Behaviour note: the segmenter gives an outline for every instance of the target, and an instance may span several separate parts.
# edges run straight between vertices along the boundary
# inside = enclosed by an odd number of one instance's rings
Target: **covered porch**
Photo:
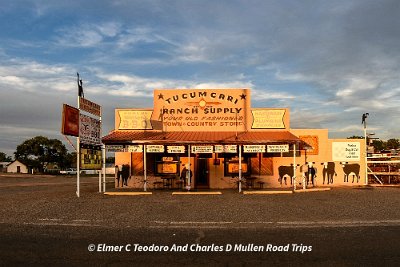
[[[278,181],[279,177],[277,169],[279,164],[292,165],[295,174],[296,160],[299,155],[299,148],[302,141],[297,137],[288,131],[283,130],[242,132],[183,132],[141,131],[125,130],[127,131],[114,131],[101,139],[106,147],[116,148],[116,164],[129,165],[129,176],[126,186],[117,179],[115,188],[140,189],[144,191],[160,189],[190,191],[196,190],[200,191],[218,189],[234,189],[240,192],[244,189],[264,189],[270,187],[282,186],[282,181]],[[184,167],[191,170],[189,177],[182,177],[182,171]],[[286,187],[292,187],[289,182]]]

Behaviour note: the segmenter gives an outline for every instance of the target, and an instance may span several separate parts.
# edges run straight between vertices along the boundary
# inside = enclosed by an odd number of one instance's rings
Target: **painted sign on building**
[[[281,145],[267,145],[267,152],[270,153],[280,153],[289,152],[289,146],[288,144],[285,144]]]
[[[164,145],[146,145],[146,152],[149,153],[164,153]]]
[[[345,162],[350,161],[360,161],[361,157],[361,153],[360,144],[359,142],[332,142],[332,160],[335,161],[341,161]]]
[[[243,145],[243,152],[246,153],[264,153],[265,151],[265,145]]]
[[[148,109],[117,109],[115,119],[116,117],[115,126],[116,130],[148,130],[153,129],[151,121],[151,116],[153,111]]]
[[[285,109],[261,108],[263,109],[253,109],[251,110],[253,119],[252,124],[252,129],[282,129],[289,128],[289,124],[288,111],[289,110]]]
[[[106,147],[106,151],[109,152],[124,152],[125,150],[123,145],[107,145]]]
[[[213,153],[213,147],[212,145],[206,146],[207,145],[204,145],[200,146],[192,146],[191,148],[191,152],[194,153]]]
[[[212,130],[223,131],[243,131],[247,129],[247,120],[251,117],[250,108],[250,93],[249,89],[233,89],[229,90],[217,89],[184,89],[180,90],[154,90],[154,111],[152,116],[152,120],[157,121],[161,121],[165,130],[170,131],[208,131]]]
[[[214,152],[217,153],[237,153],[237,145],[214,145]]]
[[[167,152],[170,153],[185,153],[185,146],[167,146]]]
[[[127,148],[127,152],[136,153],[144,152],[143,151],[143,145],[128,145]]]

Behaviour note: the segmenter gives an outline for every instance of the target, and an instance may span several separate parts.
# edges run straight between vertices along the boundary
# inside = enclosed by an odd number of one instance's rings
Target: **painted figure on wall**
[[[183,186],[186,187],[186,176],[188,169],[187,170],[186,166],[185,164],[181,172],[180,179],[183,183]]]
[[[121,175],[120,168],[118,165],[115,165],[115,178],[117,181],[117,187],[119,187],[119,182],[121,177],[119,176]]]
[[[292,180],[294,175],[294,172],[293,165],[291,166],[279,166],[278,169],[279,176],[278,180],[281,186],[284,181],[284,184],[287,185],[287,176],[289,176],[291,184],[292,184]]]
[[[340,164],[342,164],[344,175],[344,182],[348,182],[348,179],[351,174],[352,174],[353,180],[352,178],[352,182],[353,184],[356,177],[357,181],[358,184],[360,177],[359,172],[360,174],[360,165],[358,164],[348,164],[347,162],[343,162]]]
[[[315,185],[315,180],[317,172],[317,169],[312,165],[316,162],[308,162],[306,163],[307,167],[307,172],[305,173],[306,179],[306,184],[307,186],[310,182],[314,187]]]
[[[128,179],[130,176],[130,166],[126,164],[122,165],[121,178],[122,176],[122,187],[123,185],[128,186]]]
[[[337,174],[335,171],[335,163],[333,162],[325,162],[320,164],[323,165],[322,175],[323,177],[323,183],[324,185],[326,180],[327,184],[333,184],[333,176],[337,176]]]

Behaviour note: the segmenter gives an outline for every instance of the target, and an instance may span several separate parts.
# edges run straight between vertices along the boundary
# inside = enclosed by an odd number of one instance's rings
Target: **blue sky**
[[[86,98],[103,106],[104,135],[114,128],[114,108],[137,108],[152,107],[152,93],[154,88],[252,88],[252,107],[290,107],[292,128],[328,128],[332,138],[345,138],[352,135],[362,135],[361,114],[369,111],[368,128],[382,139],[399,138],[400,54],[400,2],[396,0],[292,1],[245,0],[213,1],[111,0],[84,1],[2,0],[0,7],[0,150],[12,156],[17,145],[29,138],[40,135],[64,140],[60,133],[61,104],[76,105],[76,72],[81,73]]]

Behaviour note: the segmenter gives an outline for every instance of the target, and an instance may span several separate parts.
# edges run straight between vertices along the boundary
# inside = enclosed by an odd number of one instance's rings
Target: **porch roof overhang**
[[[141,131],[125,130],[123,131],[113,131],[102,138],[102,142],[107,145],[116,144],[256,144],[279,143],[288,143],[290,144],[302,142],[303,141],[288,131],[281,130],[273,131],[232,132],[172,132],[150,131]]]

